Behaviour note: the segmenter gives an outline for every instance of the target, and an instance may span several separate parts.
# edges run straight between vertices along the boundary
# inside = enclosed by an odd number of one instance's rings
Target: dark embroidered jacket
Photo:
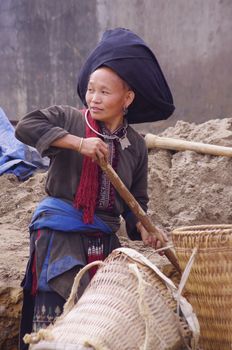
[[[37,148],[42,156],[47,156],[51,159],[46,184],[46,191],[50,196],[57,197],[72,202],[80,179],[83,156],[77,152],[70,150],[50,147],[50,144],[57,139],[62,137],[69,133],[81,137],[85,137],[85,122],[82,113],[75,108],[68,106],[53,106],[48,108],[34,111],[26,115],[18,124],[16,130],[16,137],[22,142]],[[123,151],[119,146],[119,158],[117,168],[118,175],[145,211],[147,210],[148,197],[147,192],[147,166],[148,160],[147,151],[144,139],[133,128],[129,126],[127,132],[127,136],[131,145]],[[114,206],[111,213],[97,209],[96,214],[109,225],[115,233],[118,229],[120,224],[120,214],[125,218],[128,234],[131,239],[141,239],[140,235],[135,228],[136,219],[122,199],[116,194]]]

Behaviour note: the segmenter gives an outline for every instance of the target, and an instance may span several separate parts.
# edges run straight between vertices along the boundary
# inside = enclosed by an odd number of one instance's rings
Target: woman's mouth
[[[97,107],[90,107],[90,111],[95,112],[100,112],[103,110]]]

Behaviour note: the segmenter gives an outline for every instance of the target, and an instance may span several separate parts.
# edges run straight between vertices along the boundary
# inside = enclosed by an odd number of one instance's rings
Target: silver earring
[[[123,115],[125,116],[128,112],[128,108],[126,107],[124,107],[123,110]]]

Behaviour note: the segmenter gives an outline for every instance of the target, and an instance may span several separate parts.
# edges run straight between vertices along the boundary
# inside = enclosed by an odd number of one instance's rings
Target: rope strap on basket
[[[64,307],[63,313],[59,316],[59,320],[63,319],[66,314],[72,309],[75,304],[77,300],[77,292],[79,287],[80,281],[84,274],[90,269],[95,266],[100,266],[104,265],[104,262],[99,260],[100,261],[95,261],[85,266],[79,271],[74,280],[74,282],[71,290],[70,295],[65,304]],[[35,344],[42,340],[53,340],[53,337],[50,329],[52,326],[51,324],[45,329],[40,329],[37,333],[25,334],[23,340],[25,344]]]
[[[193,350],[197,349],[197,345],[199,340],[200,332],[200,328],[198,320],[193,310],[191,305],[181,294],[186,283],[196,256],[197,252],[197,248],[194,248],[191,256],[182,275],[180,283],[178,289],[172,281],[159,270],[157,266],[147,259],[146,257],[134,250],[129,248],[119,248],[115,251],[121,252],[127,255],[136,261],[144,265],[148,266],[164,281],[167,287],[171,292],[173,297],[177,303],[177,313],[179,316],[179,311],[180,309],[185,318],[192,333],[191,347]]]
[[[95,266],[102,266],[106,264],[103,261],[99,260],[98,260],[88,264],[81,269],[76,276],[71,290],[70,295],[66,302],[64,306],[64,310],[62,314],[63,317],[73,308],[77,301],[77,294],[80,282],[81,279],[86,272],[90,269]]]

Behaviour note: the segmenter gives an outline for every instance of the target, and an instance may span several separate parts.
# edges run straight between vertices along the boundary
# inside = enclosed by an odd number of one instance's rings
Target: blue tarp
[[[9,121],[2,108],[0,108],[0,175],[7,173],[12,173],[17,176],[19,180],[23,181],[29,178],[38,169],[47,169],[49,162],[48,158],[41,158],[41,157],[35,148],[26,145],[21,142],[15,138],[15,132],[14,128]]]

